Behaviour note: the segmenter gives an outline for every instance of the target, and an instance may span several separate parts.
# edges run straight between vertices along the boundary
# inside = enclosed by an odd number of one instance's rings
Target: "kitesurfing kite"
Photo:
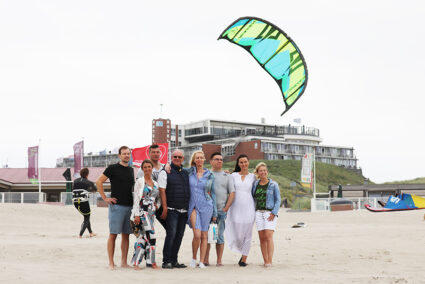
[[[372,207],[368,204],[365,205],[365,208],[373,212],[384,212],[401,211],[410,210],[425,209],[425,198],[419,196],[408,194],[403,193],[398,197],[394,196],[390,196],[386,204],[381,204],[385,206],[381,207],[382,208]]]
[[[281,115],[287,112],[303,94],[306,88],[308,75],[306,63],[300,51],[292,39],[287,36],[281,29],[265,20],[253,17],[243,17],[238,19],[223,31],[218,39],[226,39],[235,44],[240,46],[246,50],[254,57],[264,70],[266,70],[274,79],[279,86],[282,92],[285,109]]]

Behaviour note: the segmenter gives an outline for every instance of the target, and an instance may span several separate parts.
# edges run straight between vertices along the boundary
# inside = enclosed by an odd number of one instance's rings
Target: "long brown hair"
[[[241,170],[240,166],[239,165],[239,160],[242,158],[246,158],[249,162],[249,159],[247,155],[245,154],[241,154],[241,156],[240,154],[236,160],[236,164],[235,167],[234,172],[240,172]]]

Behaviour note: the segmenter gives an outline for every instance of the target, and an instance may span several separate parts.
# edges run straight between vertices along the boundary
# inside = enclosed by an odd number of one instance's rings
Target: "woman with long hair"
[[[136,237],[134,248],[135,249],[132,260],[133,265],[136,270],[140,269],[139,265],[145,257],[147,267],[158,268],[155,259],[155,249],[156,241],[154,225],[155,217],[155,212],[157,208],[157,203],[159,196],[159,192],[158,183],[152,179],[152,173],[154,165],[152,161],[147,159],[142,162],[141,168],[143,172],[143,176],[137,179],[135,186],[133,197],[133,205],[132,214],[130,219],[132,222],[133,232]]]
[[[255,220],[260,241],[260,245],[265,267],[270,267],[272,264],[272,259],[274,251],[273,233],[274,233],[277,221],[277,218],[281,200],[279,187],[277,183],[268,177],[268,172],[267,165],[261,161],[256,167],[254,172],[259,179],[254,184],[252,188],[252,193],[255,203],[256,215]]]
[[[251,246],[252,234],[252,230],[255,218],[255,212],[254,201],[251,192],[254,181],[256,180],[255,175],[248,172],[249,164],[248,155],[242,154],[237,158],[234,172],[231,174],[234,180],[235,192],[235,197],[232,205],[229,209],[225,225],[226,226],[225,235],[229,248],[233,251],[241,254],[242,255],[238,263],[242,267],[247,266],[247,258]]]
[[[197,257],[198,247],[200,252],[199,267],[201,268],[205,268],[205,259],[208,242],[208,230],[211,221],[215,221],[217,216],[217,212],[214,185],[214,176],[211,171],[203,167],[205,159],[204,153],[201,151],[196,151],[192,154],[189,171],[190,197],[188,215],[188,222],[193,231],[192,250],[192,260],[189,266],[193,268],[197,266]]]

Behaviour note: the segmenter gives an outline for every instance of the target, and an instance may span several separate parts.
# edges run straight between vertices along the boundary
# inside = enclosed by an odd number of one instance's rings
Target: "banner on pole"
[[[132,151],[132,158],[133,166],[139,168],[144,160],[149,158],[149,149],[150,145],[138,148],[134,148]],[[161,156],[159,162],[165,165],[168,161],[168,143],[158,143],[159,148],[161,152]]]
[[[38,154],[39,146],[34,146],[32,147],[28,147],[28,179],[29,179],[31,183],[35,184],[38,183]]]
[[[84,141],[80,141],[73,146],[74,154],[74,177],[76,178],[80,177],[79,171],[83,168],[83,164],[84,146]]]
[[[312,188],[312,184],[313,180],[312,178],[313,160],[313,155],[312,153],[308,153],[304,155],[302,159],[301,176],[301,183],[303,187]]]

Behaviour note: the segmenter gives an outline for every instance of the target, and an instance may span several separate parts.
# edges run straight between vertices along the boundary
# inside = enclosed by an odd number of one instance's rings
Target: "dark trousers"
[[[160,218],[161,215],[163,211],[163,207],[162,206],[156,210],[155,214],[156,216],[156,220],[162,225],[165,230],[166,228],[166,219],[164,219]]]
[[[80,232],[79,236],[80,235],[81,237],[86,229],[87,228],[90,234],[92,233],[90,221],[90,212],[91,214],[89,202],[85,201],[86,202],[74,202],[74,205],[77,210],[83,215],[84,219],[84,220],[81,226]]]
[[[178,262],[178,253],[180,248],[184,233],[187,221],[188,215],[187,213],[181,213],[174,210],[168,210],[166,222],[166,237],[164,242],[163,253],[163,263],[174,263]]]

